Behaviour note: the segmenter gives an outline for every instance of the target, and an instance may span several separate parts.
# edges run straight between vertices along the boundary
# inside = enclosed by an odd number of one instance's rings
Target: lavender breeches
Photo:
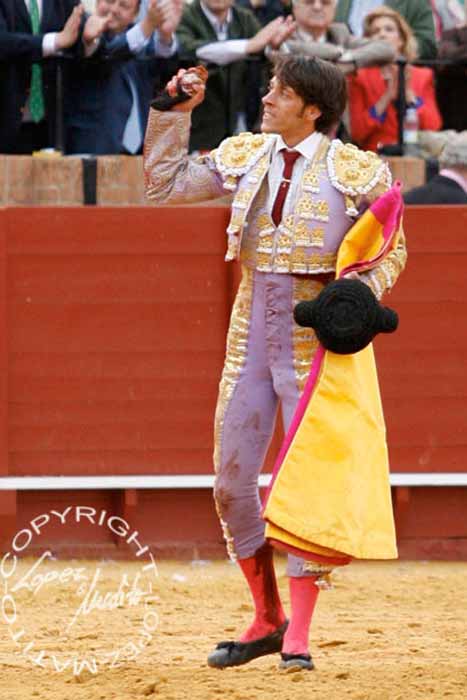
[[[214,460],[216,473],[214,496],[230,556],[241,559],[249,557],[264,543],[265,524],[261,516],[261,505],[258,489],[258,478],[273,432],[280,401],[285,432],[287,431],[306,380],[317,344],[313,330],[300,328],[293,322],[293,306],[301,300],[314,298],[322,288],[322,283],[309,277],[300,278],[295,275],[264,273],[244,268],[242,280],[233,309],[227,342],[226,358],[220,386],[215,423],[215,443]],[[287,572],[291,576],[304,576],[303,560],[289,554]]]

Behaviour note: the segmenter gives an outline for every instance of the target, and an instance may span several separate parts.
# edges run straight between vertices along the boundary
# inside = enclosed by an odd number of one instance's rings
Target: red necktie
[[[272,218],[275,225],[278,226],[281,220],[283,206],[289,187],[293,169],[295,162],[300,155],[299,151],[282,149],[281,151],[284,161],[284,166],[281,184],[280,184],[274,203],[272,211]]]

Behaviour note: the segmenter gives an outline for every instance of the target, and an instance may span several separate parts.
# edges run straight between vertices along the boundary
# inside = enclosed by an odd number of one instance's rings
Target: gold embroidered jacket
[[[276,228],[266,207],[268,191],[267,175],[276,135],[244,133],[224,140],[217,149],[195,160],[188,157],[190,113],[151,111],[146,135],[144,164],[146,195],[149,202],[161,204],[200,202],[233,193],[231,218],[227,229],[228,239],[227,260],[238,258],[249,267],[266,272],[303,274],[334,271],[337,253],[342,239],[366,204],[370,203],[390,186],[391,178],[387,165],[374,154],[323,136],[313,159],[306,164],[292,212]],[[378,297],[391,288],[405,264],[406,257],[405,242],[402,234],[397,248],[378,268],[361,275],[362,280],[368,283]]]

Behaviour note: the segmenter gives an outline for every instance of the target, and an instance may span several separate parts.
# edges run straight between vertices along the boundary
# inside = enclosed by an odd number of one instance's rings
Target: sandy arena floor
[[[267,699],[297,700],[318,698],[364,700],[416,700],[437,699],[465,700],[467,696],[467,563],[423,563],[355,564],[336,573],[334,590],[321,593],[311,631],[311,649],[317,668],[314,672],[282,673],[277,670],[278,656],[269,656],[239,668],[220,671],[206,667],[205,656],[218,640],[232,638],[249,623],[253,609],[238,569],[227,562],[160,562],[135,583],[134,577],[142,568],[135,563],[50,561],[31,571],[35,560],[25,560],[12,575],[5,568],[0,587],[2,598],[0,634],[0,700],[140,700],[145,697],[156,700]],[[98,568],[95,590],[113,592],[114,597],[101,598],[100,606],[114,609],[79,608]],[[72,666],[78,659],[96,662],[97,673],[73,673]],[[284,574],[284,560],[278,560],[279,582],[284,601],[288,604],[287,580]],[[115,592],[138,588],[146,592],[151,583],[154,593],[118,599]]]

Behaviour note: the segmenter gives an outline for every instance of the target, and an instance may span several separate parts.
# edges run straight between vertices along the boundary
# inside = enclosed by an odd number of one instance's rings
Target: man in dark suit
[[[451,136],[448,140],[439,158],[441,169],[439,173],[423,186],[412,189],[403,196],[406,204],[422,205],[427,204],[467,204],[467,130]]]
[[[268,45],[276,49],[295,29],[294,23],[279,16],[262,28],[251,12],[233,4],[233,0],[194,0],[190,5],[186,5],[177,33],[180,59],[184,65],[191,66],[201,61],[206,64],[209,72],[205,100],[193,114],[190,141],[190,150],[209,150],[217,146],[224,138],[247,128],[246,115],[249,80],[249,61],[256,53],[256,60],[261,57],[263,51]]]
[[[181,16],[182,0],[149,0],[146,11],[140,21],[135,24],[140,4],[139,0],[97,0],[96,9],[97,17],[107,17],[107,29],[93,55],[76,63],[73,69],[66,116],[67,153],[116,154],[137,154],[141,151],[148,113],[156,77],[164,68],[164,63],[176,53],[175,29]]]
[[[83,18],[83,9],[78,0],[0,0],[0,153],[29,153],[33,150],[54,145],[56,96],[56,64],[52,57],[76,44],[79,36]]]

